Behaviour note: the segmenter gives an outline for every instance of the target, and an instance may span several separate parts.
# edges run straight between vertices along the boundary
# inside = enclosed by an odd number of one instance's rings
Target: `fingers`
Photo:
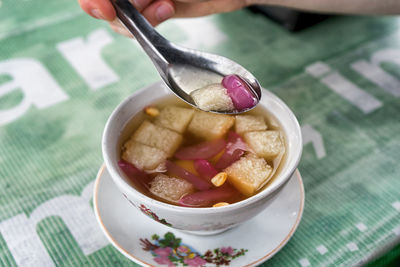
[[[135,6],[149,22],[151,25],[155,26],[159,24],[167,19],[171,18],[175,14],[174,3],[170,0],[159,0],[155,1],[147,0],[135,0]],[[117,17],[112,21],[110,21],[110,26],[115,32],[131,38],[134,36],[124,27]]]
[[[78,0],[79,3],[82,9],[87,13],[93,17],[98,19],[102,19],[110,21],[114,20],[116,15],[115,11],[112,5],[109,0]]]
[[[175,1],[171,0],[129,0],[142,15],[154,26],[155,26],[172,17],[195,17],[208,15],[216,13],[230,12],[241,8],[245,6],[248,0],[179,0]],[[116,13],[112,5],[109,0],[78,0],[83,10],[90,15],[96,18],[109,21],[112,29],[118,33],[131,37],[133,36],[120,23],[116,18]]]
[[[141,12],[147,7],[148,7],[153,0],[129,0],[139,12]]]
[[[117,33],[125,36],[131,38],[133,38],[133,36],[122,24],[119,19],[116,18],[116,19],[110,22],[109,23],[112,30]]]
[[[155,1],[154,1],[149,5],[142,11],[143,16],[149,21],[149,23],[155,26],[168,19],[174,16],[175,12],[174,3],[170,0],[157,0]]]
[[[164,21],[174,16],[177,17],[195,17],[224,12],[228,12],[242,8],[248,0],[180,0],[176,1],[168,0],[129,0],[146,18],[153,26],[155,26]],[[78,0],[83,10],[90,15],[96,18],[107,20],[111,22],[115,20],[116,14],[110,0]],[[113,23],[113,28],[117,31],[121,30],[119,26]]]
[[[209,15],[219,13],[224,13],[234,11],[242,8],[246,6],[246,0],[218,0],[196,1],[196,2],[187,0],[184,2],[180,1],[175,3],[175,13],[174,17],[196,17]]]
[[[178,2],[184,2],[188,3],[199,2],[203,2],[208,1],[210,0],[175,0]]]

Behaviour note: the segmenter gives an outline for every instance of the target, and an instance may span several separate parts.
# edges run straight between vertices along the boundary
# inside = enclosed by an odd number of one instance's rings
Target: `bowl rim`
[[[238,209],[249,206],[263,199],[273,195],[273,193],[283,186],[290,178],[297,167],[300,161],[303,149],[301,128],[297,119],[292,110],[277,96],[263,87],[263,95],[269,97],[286,111],[294,124],[294,127],[301,143],[298,150],[293,152],[294,153],[294,163],[285,170],[285,177],[278,182],[269,186],[262,191],[252,196],[238,202],[233,203],[229,205],[216,208],[217,207],[183,207],[162,202],[147,196],[136,189],[122,178],[118,172],[107,152],[107,139],[112,131],[110,126],[125,106],[135,98],[149,90],[158,87],[165,87],[164,94],[160,94],[160,98],[173,94],[160,80],[136,91],[124,99],[113,111],[106,122],[102,138],[102,152],[106,167],[110,173],[113,180],[117,185],[118,188],[125,188],[128,193],[144,203],[150,203],[166,211],[178,213],[193,214],[211,214],[225,212],[231,212]],[[278,117],[269,110],[276,118],[279,121]],[[261,99],[259,104],[263,104]],[[158,98],[153,99],[155,102]],[[117,132],[121,133],[122,129]],[[128,122],[127,120],[124,125]]]

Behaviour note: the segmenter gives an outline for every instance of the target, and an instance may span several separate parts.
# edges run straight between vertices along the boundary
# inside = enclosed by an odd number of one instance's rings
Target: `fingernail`
[[[110,24],[118,27],[122,27],[123,29],[123,24],[121,22],[118,18],[115,18],[114,20],[110,22]]]
[[[104,19],[104,17],[100,11],[101,10],[96,9],[92,9],[91,12],[92,16],[93,16],[98,19]]]
[[[156,18],[161,22],[173,16],[174,14],[174,10],[171,5],[167,4],[161,4],[156,10]]]

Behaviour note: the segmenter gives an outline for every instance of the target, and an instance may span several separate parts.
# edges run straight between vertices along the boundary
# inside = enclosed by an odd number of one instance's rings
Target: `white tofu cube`
[[[260,131],[267,130],[267,124],[266,124],[263,116],[249,115],[238,115],[236,116],[235,117],[235,131],[240,134],[251,131]]]
[[[167,159],[167,154],[163,151],[159,149],[142,144],[135,141],[131,139],[124,144],[123,148],[122,159],[133,164],[138,168],[146,171],[155,169],[162,163]]]
[[[267,159],[271,159],[277,156],[285,151],[285,147],[284,143],[283,136],[280,131],[256,131],[252,132],[246,132],[243,136],[245,141],[254,152],[260,157]]]
[[[233,185],[236,189],[246,196],[251,196],[255,194],[262,186],[266,184],[271,177],[272,172],[272,168],[263,158],[259,158],[253,154],[248,154],[232,164],[224,170],[228,175],[228,179],[229,183]]]
[[[218,114],[211,113],[200,111],[196,111],[191,122],[188,127],[188,131],[192,134],[198,137],[208,140],[212,140],[220,138],[223,138],[230,128],[233,126],[235,119],[233,116]]]
[[[168,106],[163,108],[160,113],[157,117],[154,122],[155,124],[169,129],[177,132],[183,134],[192,118],[195,110],[189,108],[185,108],[173,106]]]
[[[180,145],[182,143],[183,139],[182,135],[166,128],[155,125],[148,121],[144,121],[136,131],[132,137],[132,139],[143,144],[160,149],[167,153],[168,157],[172,156]]]
[[[212,84],[199,89],[194,91],[190,94],[196,105],[200,109],[206,111],[229,111],[234,110],[234,106],[232,100],[227,93],[227,90],[220,84]]]
[[[175,203],[183,196],[187,194],[191,193],[195,191],[195,189],[193,185],[187,181],[183,179],[172,177],[162,174],[158,174],[152,181],[150,184],[150,192],[161,199],[169,201]]]

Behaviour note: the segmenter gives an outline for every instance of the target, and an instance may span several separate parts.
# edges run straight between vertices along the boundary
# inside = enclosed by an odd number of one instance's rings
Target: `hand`
[[[155,26],[168,19],[174,17],[195,17],[208,15],[218,13],[228,12],[240,9],[246,5],[247,0],[129,0],[140,13],[154,26]],[[112,5],[109,0],[78,0],[80,5],[85,12],[98,19],[103,19],[109,22],[112,29],[118,33],[131,37],[133,36],[124,28],[116,17],[116,13]]]

